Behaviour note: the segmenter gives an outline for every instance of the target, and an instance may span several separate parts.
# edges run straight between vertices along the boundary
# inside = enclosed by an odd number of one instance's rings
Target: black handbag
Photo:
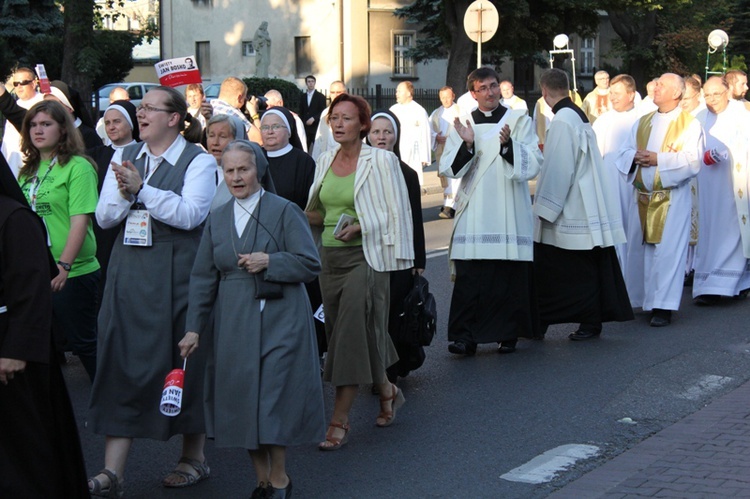
[[[429,346],[435,334],[437,315],[435,298],[429,291],[429,282],[421,275],[415,274],[412,288],[404,299],[402,312],[400,316],[399,338],[400,342],[417,346]]]

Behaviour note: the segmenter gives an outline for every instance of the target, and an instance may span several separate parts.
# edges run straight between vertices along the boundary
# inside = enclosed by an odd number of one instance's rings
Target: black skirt
[[[534,243],[534,272],[539,308],[539,319],[543,329],[549,324],[570,323],[584,323],[593,324],[612,321],[628,321],[634,318],[626,288],[614,247],[601,248],[597,247],[590,250],[567,250],[541,243]]]
[[[456,277],[451,302],[448,329],[448,340],[453,341],[463,341],[474,344],[499,342],[516,340],[520,337],[533,338],[540,336],[537,318],[536,303],[533,287],[533,270],[531,262],[503,260],[455,260]]]

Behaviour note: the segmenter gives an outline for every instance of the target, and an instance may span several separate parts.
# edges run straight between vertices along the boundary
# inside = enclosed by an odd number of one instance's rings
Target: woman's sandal
[[[97,475],[104,474],[109,480],[109,486],[104,487],[99,479],[95,476],[88,479],[88,487],[90,495],[99,497],[116,498],[118,499],[124,496],[124,488],[122,479],[118,479],[115,472],[105,468],[100,471]]]
[[[340,449],[343,445],[347,443],[349,434],[350,427],[348,423],[339,423],[331,420],[326,436],[325,442],[320,443],[318,448],[322,451],[332,451]],[[333,437],[333,433],[337,427],[344,430],[344,436],[340,438]],[[331,444],[333,445],[324,445],[327,443]]]
[[[186,464],[193,468],[196,473],[196,475],[177,469],[175,469],[169,473],[162,482],[163,487],[176,488],[182,488],[194,485],[210,477],[210,469],[205,461],[202,463],[194,459],[186,457],[181,457],[178,462]],[[178,476],[182,481],[174,483],[168,482],[167,479],[171,476]]]
[[[395,384],[392,384],[392,392],[390,397],[383,397],[382,394],[380,398],[381,406],[381,410],[376,420],[376,425],[379,427],[386,427],[391,425],[395,421],[396,415],[396,411],[406,402],[402,391],[397,388]],[[389,411],[383,409],[383,403],[386,403],[391,401],[391,410]],[[383,419],[383,423],[379,422]]]

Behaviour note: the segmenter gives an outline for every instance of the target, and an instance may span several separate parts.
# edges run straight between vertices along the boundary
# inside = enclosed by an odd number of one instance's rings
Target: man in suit
[[[322,111],[326,108],[326,97],[320,92],[315,89],[316,79],[313,75],[309,75],[305,77],[307,90],[303,94],[300,100],[300,110],[299,114],[303,120],[307,142],[307,150],[312,152],[312,144],[314,141]]]

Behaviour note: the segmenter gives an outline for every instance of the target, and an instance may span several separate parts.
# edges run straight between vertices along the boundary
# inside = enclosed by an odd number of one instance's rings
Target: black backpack
[[[404,299],[403,306],[403,311],[400,315],[399,341],[403,343],[418,346],[429,346],[436,331],[436,302],[434,297],[429,291],[429,283],[422,275],[415,274],[412,288]]]

